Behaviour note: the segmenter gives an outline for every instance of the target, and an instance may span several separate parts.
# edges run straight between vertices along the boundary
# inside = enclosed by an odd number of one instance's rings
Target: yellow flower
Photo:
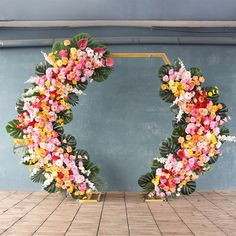
[[[169,87],[165,84],[162,84],[161,89],[163,90],[167,90],[168,88]]]
[[[217,142],[215,134],[211,133],[211,140],[213,144],[216,144]]]
[[[48,56],[48,60],[52,63],[54,63],[56,58],[54,54],[53,56],[53,53],[50,53]]]
[[[68,40],[64,40],[64,44],[65,46],[69,46],[70,44],[70,40],[66,39]]]
[[[71,153],[72,151],[72,147],[71,146],[67,146],[66,150],[67,150],[68,153]]]
[[[152,179],[152,183],[155,185],[158,185],[159,184],[160,176],[156,176],[156,177]]]
[[[62,60],[57,60],[56,64],[58,65],[56,66],[62,66],[63,62],[62,64]]]
[[[211,97],[213,96],[213,93],[212,92],[208,92],[208,96]]]

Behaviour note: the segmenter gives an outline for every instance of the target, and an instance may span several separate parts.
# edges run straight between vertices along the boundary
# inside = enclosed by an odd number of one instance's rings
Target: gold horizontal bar
[[[165,64],[170,64],[170,62],[166,54],[164,53],[114,53],[110,55],[114,58],[161,58]]]
[[[164,200],[162,199],[145,199],[145,202],[164,202]]]

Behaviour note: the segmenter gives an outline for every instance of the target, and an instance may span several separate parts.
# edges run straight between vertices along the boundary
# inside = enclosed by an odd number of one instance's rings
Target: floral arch
[[[219,93],[217,87],[200,87],[204,80],[202,73],[197,67],[186,70],[182,62],[177,59],[172,65],[164,53],[121,53],[111,54],[105,46],[94,42],[88,34],[80,33],[70,40],[66,40],[62,43],[57,41],[54,45],[50,54],[43,53],[46,62],[37,65],[35,70],[36,76],[30,78],[27,82],[32,84],[31,88],[26,89],[15,105],[19,116],[7,124],[6,130],[14,139],[14,150],[16,154],[20,155],[22,163],[29,166],[31,173],[31,180],[42,184],[43,189],[51,193],[56,192],[71,196],[76,199],[86,199],[93,191],[100,191],[106,186],[99,174],[99,167],[91,161],[87,151],[76,147],[76,140],[73,135],[65,134],[63,126],[73,120],[71,108],[79,103],[79,96],[83,94],[88,84],[93,81],[98,82],[105,81],[111,72],[114,64],[112,57],[157,57],[162,59],[165,64],[159,69],[159,75],[162,83],[160,95],[163,100],[172,104],[170,109],[176,113],[176,117],[173,122],[173,132],[171,137],[163,141],[160,146],[160,156],[153,159],[152,171],[140,177],[139,184],[145,191],[145,197],[170,199],[181,194],[189,194],[193,192],[196,186],[195,181],[199,175],[209,170],[211,165],[216,162],[220,154],[219,148],[222,142],[229,139],[229,130],[221,125],[227,120],[227,107],[222,103],[218,102]]]

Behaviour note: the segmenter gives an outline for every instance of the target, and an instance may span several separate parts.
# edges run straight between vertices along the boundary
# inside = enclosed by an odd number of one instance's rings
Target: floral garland
[[[52,51],[50,54],[43,53],[46,62],[39,64],[36,68],[36,77],[31,77],[27,82],[32,84],[32,88],[26,89],[16,104],[16,109],[19,115],[16,119],[9,122],[6,127],[8,133],[14,138],[15,144],[15,152],[21,155],[21,163],[32,166],[31,177],[32,181],[42,183],[43,189],[49,192],[60,192],[66,195],[70,195],[74,198],[85,198],[92,191],[98,190],[105,184],[99,176],[99,169],[94,163],[90,161],[87,151],[80,149],[76,149],[76,140],[74,136],[64,134],[63,126],[73,120],[71,107],[79,103],[79,96],[83,94],[89,82],[95,81],[100,82],[105,81],[112,70],[114,62],[110,55],[109,51],[102,45],[93,42],[92,38],[88,34],[81,33],[70,40],[66,40],[62,43],[58,42],[54,44]]]
[[[193,193],[196,187],[195,179],[198,179],[200,174],[203,174],[210,170],[211,164],[215,163],[221,154],[219,149],[224,141],[236,141],[235,136],[229,136],[229,129],[222,125],[230,119],[227,115],[228,110],[225,104],[218,102],[219,95],[219,91],[217,87],[200,87],[205,80],[200,69],[196,68],[186,69],[181,60],[177,59],[173,65],[163,65],[158,72],[162,83],[160,92],[160,96],[165,102],[172,103],[171,110],[176,113],[176,117],[173,121],[173,130],[171,138],[162,141],[160,145],[160,156],[153,159],[152,171],[140,177],[139,184],[145,191],[145,197],[150,198],[164,198],[167,200],[183,194],[187,195]]]

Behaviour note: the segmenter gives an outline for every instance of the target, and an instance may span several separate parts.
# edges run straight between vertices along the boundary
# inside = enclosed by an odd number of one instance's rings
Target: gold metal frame
[[[162,59],[165,64],[170,64],[170,62],[166,54],[164,53],[159,52],[157,53],[115,53],[111,54],[111,57],[116,58],[158,58]],[[87,199],[79,200],[79,202],[84,203],[90,203],[99,202],[101,198],[101,192],[94,192],[90,194]],[[161,199],[147,199],[144,201],[149,202],[157,202],[164,201]],[[97,195],[97,197],[96,199],[92,199],[92,198]]]
[[[165,64],[170,64],[170,62],[166,54],[164,53],[159,52],[157,53],[115,53],[111,54],[111,57],[116,58],[158,58],[162,59]]]

